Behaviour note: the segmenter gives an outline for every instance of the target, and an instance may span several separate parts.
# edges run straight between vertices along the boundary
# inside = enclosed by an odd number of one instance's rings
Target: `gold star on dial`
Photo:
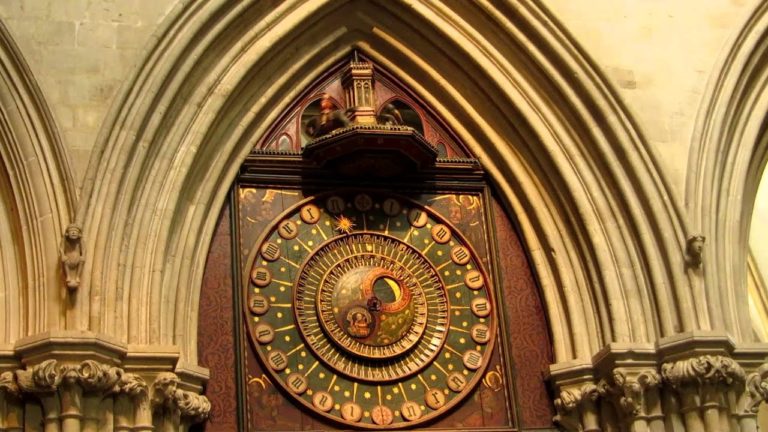
[[[336,217],[336,221],[335,221],[334,225],[334,229],[340,233],[350,234],[354,229],[355,225],[350,219],[343,215]]]

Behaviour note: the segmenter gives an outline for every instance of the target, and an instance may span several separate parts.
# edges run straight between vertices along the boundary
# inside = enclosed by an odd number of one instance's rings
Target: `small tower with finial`
[[[354,58],[350,63],[342,79],[342,85],[344,89],[347,107],[351,110],[350,119],[353,123],[360,124],[376,124],[375,101],[375,96],[373,78],[373,65],[365,61],[360,61],[355,50]]]

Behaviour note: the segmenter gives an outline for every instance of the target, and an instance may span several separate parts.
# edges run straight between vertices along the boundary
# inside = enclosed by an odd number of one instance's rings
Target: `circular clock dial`
[[[283,214],[264,234],[253,250],[244,282],[246,287],[246,312],[250,337],[266,369],[296,399],[319,414],[355,427],[377,429],[410,427],[436,417],[463,399],[477,382],[489,360],[495,337],[494,307],[489,280],[471,246],[458,231],[427,207],[401,197],[363,193],[348,193],[311,197]]]

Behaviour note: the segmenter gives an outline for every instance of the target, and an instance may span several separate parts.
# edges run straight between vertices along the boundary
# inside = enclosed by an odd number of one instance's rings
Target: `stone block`
[[[43,46],[52,47],[68,47],[75,46],[75,35],[76,25],[74,21],[45,21],[41,20],[32,22],[32,31],[34,31],[34,39]]]
[[[89,21],[79,23],[77,30],[77,47],[83,47],[114,48],[115,44],[116,32],[115,24]]]
[[[148,36],[146,32],[141,26],[125,24],[117,24],[116,45],[119,49],[128,48],[141,48],[147,40]]]
[[[82,21],[86,19],[87,15],[86,13],[88,5],[88,0],[54,0],[50,2],[50,15],[51,19],[77,21]]]

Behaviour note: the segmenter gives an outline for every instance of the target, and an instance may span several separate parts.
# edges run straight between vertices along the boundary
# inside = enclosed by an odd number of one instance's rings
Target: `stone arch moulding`
[[[708,101],[701,109],[697,118],[690,153],[686,186],[686,204],[690,211],[692,228],[706,237],[705,258],[705,284],[710,292],[710,308],[717,303],[724,305],[721,311],[711,310],[712,326],[724,329],[738,339],[748,341],[753,338],[750,315],[742,312],[748,309],[747,276],[748,244],[750,221],[761,173],[768,159],[768,136],[766,132],[766,115],[768,108],[768,4],[760,3],[747,20],[720,60],[720,66],[711,78],[703,100]],[[722,265],[706,266],[706,262],[717,263]]]
[[[320,74],[356,47],[399,78],[452,126],[489,170],[510,211],[518,218],[541,284],[558,362],[588,363],[599,349],[609,343],[651,343],[659,337],[697,328],[696,321],[680,310],[692,309],[692,299],[682,271],[685,230],[651,153],[605,81],[538,2],[492,5],[479,2],[431,2],[287,1],[274,8],[259,2],[214,0],[179,6],[156,35],[156,42],[109,115],[97,144],[100,157],[90,165],[79,219],[85,220],[87,249],[100,251],[86,269],[79,325],[92,331],[110,334],[131,345],[176,345],[184,362],[195,365],[197,304],[206,254],[219,212],[241,161],[287,106]]]
[[[56,126],[37,83],[5,25],[0,21],[0,152],[2,184],[2,216],[3,243],[0,248],[3,264],[0,274],[4,275],[5,282],[0,284],[0,329],[0,352],[4,343],[11,345],[20,339],[52,329],[62,329],[66,327],[65,290],[62,278],[59,255],[64,228],[73,221],[77,197],[65,147],[62,143]]]

